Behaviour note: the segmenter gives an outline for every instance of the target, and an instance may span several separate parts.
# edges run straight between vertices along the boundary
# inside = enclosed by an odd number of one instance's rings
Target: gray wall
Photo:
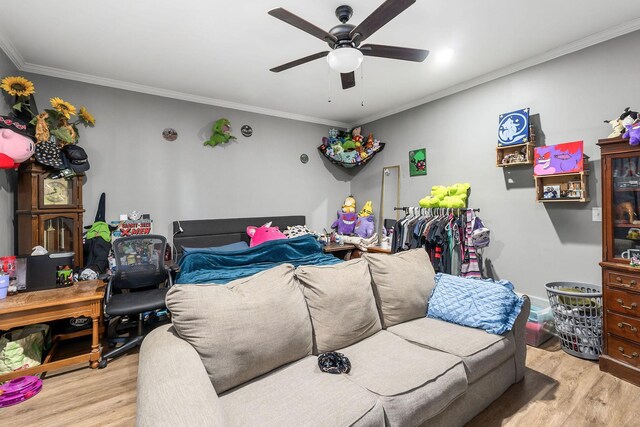
[[[322,229],[349,192],[349,176],[323,160],[316,149],[328,128],[324,126],[186,102],[38,75],[26,74],[36,85],[36,101],[40,109],[48,107],[48,99],[56,95],[78,106],[85,105],[97,120],[95,128],[80,128],[80,144],[88,153],[91,165],[83,190],[86,224],[92,224],[100,193],[106,192],[107,219],[117,220],[119,214],[135,210],[151,214],[154,224],[154,232],[170,237],[172,220],[304,214],[310,226]],[[205,147],[202,143],[209,135],[212,122],[224,116],[231,121],[237,141],[223,147]],[[160,134],[167,127],[174,127],[180,135],[175,142],[166,142]],[[240,128],[244,123],[253,126],[254,134],[249,139],[241,135]],[[9,224],[12,213],[2,205],[1,224]],[[305,166],[298,160],[301,153],[307,153],[310,159]],[[10,198],[3,189],[2,197]]]
[[[632,54],[640,43],[640,32],[636,32],[459,93],[365,125],[364,133],[372,132],[387,144],[384,152],[352,180],[352,193],[360,200],[380,200],[380,179],[382,166],[400,164],[402,169],[401,187],[401,203],[406,206],[417,206],[418,200],[428,194],[432,185],[450,185],[457,182],[469,182],[473,185],[469,204],[482,209],[480,215],[491,232],[491,245],[484,253],[492,264],[498,277],[513,281],[518,291],[546,299],[544,284],[551,281],[582,281],[600,284],[601,223],[591,221],[591,207],[600,205],[600,154],[596,143],[599,138],[606,138],[611,129],[601,121],[617,115],[627,106],[640,108],[640,87],[636,84],[640,58]],[[531,167],[504,169],[495,167],[498,115],[502,113],[529,106],[541,131],[539,142],[548,145],[584,139],[586,154],[591,157],[590,204],[537,204],[535,200]],[[408,150],[426,147],[428,175],[424,177],[408,177]]]
[[[4,170],[0,169],[0,256],[5,255],[13,254],[13,239],[14,235],[12,221],[13,221],[14,195],[16,180],[16,172],[12,170]],[[0,52],[0,79],[6,76],[14,75],[18,72],[15,67],[1,49]],[[10,107],[6,101],[11,101],[3,90],[0,96],[0,114],[5,115],[9,112]]]

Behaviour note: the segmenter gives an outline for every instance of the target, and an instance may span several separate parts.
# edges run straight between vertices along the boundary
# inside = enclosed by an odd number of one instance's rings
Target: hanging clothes
[[[435,271],[465,277],[482,278],[480,254],[473,244],[472,235],[474,222],[476,217],[472,209],[465,210],[413,208],[414,207],[405,208],[405,217],[395,223],[391,245],[393,253],[423,247],[428,254]]]

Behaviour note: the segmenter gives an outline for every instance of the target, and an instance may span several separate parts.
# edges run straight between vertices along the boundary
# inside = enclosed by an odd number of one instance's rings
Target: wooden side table
[[[51,350],[41,365],[0,375],[0,382],[26,375],[31,375],[89,361],[91,368],[97,368],[100,357],[99,337],[102,307],[102,302],[104,295],[104,282],[97,281],[78,282],[71,287],[48,290],[28,292],[10,296],[0,301],[0,330],[5,331],[15,327],[75,317],[84,316],[92,318],[92,343],[90,352],[60,360],[52,361],[52,356],[55,351],[59,341],[79,336],[83,333],[77,333],[54,336]]]
[[[341,245],[332,243],[323,247],[323,251],[326,253],[331,253],[337,257],[342,258],[346,261],[353,259],[360,258],[364,252],[358,249],[355,245],[351,244],[347,244]],[[375,246],[367,248],[367,252],[374,253],[382,253],[391,254],[391,249],[382,248],[378,246]]]

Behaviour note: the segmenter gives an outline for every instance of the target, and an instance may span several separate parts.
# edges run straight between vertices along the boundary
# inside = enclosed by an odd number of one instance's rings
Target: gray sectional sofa
[[[145,340],[141,348],[138,378],[138,426],[452,426],[463,425],[497,398],[511,385],[524,377],[526,350],[524,332],[530,304],[527,298],[512,331],[502,336],[425,317],[429,295],[434,286],[434,273],[425,251],[420,249],[394,255],[368,254],[362,259],[324,267],[283,265],[222,286],[202,285],[176,285],[167,294],[167,304],[172,313],[172,324],[156,329]],[[351,373],[337,375],[320,372],[315,354],[330,350],[340,351],[351,360]]]

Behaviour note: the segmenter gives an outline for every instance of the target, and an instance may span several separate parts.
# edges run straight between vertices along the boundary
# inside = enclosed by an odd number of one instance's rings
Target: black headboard
[[[183,247],[192,247],[199,248],[219,246],[242,241],[249,242],[249,237],[246,233],[247,226],[260,226],[271,221],[273,226],[278,226],[282,232],[288,227],[286,226],[305,225],[305,216],[297,216],[265,217],[197,220],[173,221],[173,243],[176,249],[175,259],[178,260],[182,255]]]

